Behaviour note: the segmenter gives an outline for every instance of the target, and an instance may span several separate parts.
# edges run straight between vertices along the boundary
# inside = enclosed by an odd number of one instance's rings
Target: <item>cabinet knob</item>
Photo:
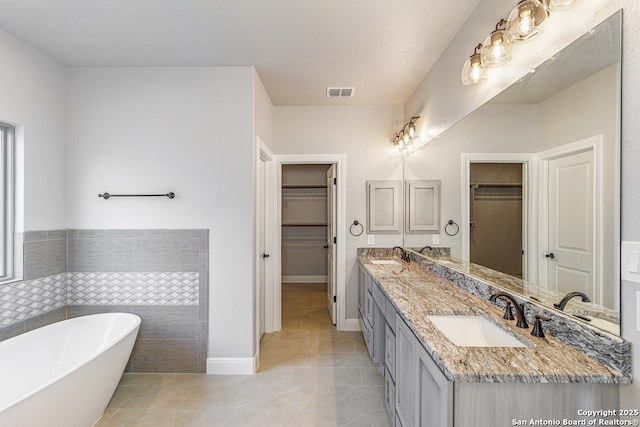
[[[556,256],[552,253],[548,253],[550,254],[546,254],[545,257],[550,259],[554,259],[555,257]]]
[[[270,254],[266,253],[263,253],[262,257],[265,259],[270,257]]]

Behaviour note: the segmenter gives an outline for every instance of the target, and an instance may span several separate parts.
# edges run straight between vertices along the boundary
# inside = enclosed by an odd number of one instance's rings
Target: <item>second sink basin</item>
[[[526,347],[528,346],[486,318],[478,315],[431,315],[426,318],[431,321],[445,336],[457,346],[472,347]]]

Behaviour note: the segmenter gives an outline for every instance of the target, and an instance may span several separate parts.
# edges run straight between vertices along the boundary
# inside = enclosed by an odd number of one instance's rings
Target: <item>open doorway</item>
[[[330,254],[323,246],[327,245],[332,246],[333,266],[333,271],[330,275],[333,279],[333,295],[327,292],[328,284],[327,278],[322,278],[326,281],[319,285],[324,287],[323,294],[326,302],[325,313],[330,302],[336,312],[333,320],[338,330],[357,330],[357,323],[347,321],[346,316],[345,296],[346,292],[345,286],[346,262],[345,243],[346,225],[345,213],[346,199],[346,156],[342,154],[288,154],[276,156],[276,180],[274,201],[276,205],[274,221],[272,223],[274,234],[274,248],[271,259],[274,268],[273,285],[267,288],[267,299],[273,302],[273,310],[266,312],[266,323],[273,326],[270,331],[279,331],[282,327],[282,316],[283,280],[296,279],[290,276],[306,276],[301,274],[291,274],[291,270],[282,272],[282,255],[283,233],[292,233],[281,226],[286,223],[287,217],[283,215],[283,191],[295,191],[295,189],[283,190],[282,166],[289,165],[324,165],[326,171],[332,164],[335,172],[335,178],[333,182],[334,204],[331,208],[333,221],[333,230],[331,240],[327,231],[325,236],[326,242],[320,245],[321,252],[327,256],[327,261]],[[315,237],[320,240],[321,232],[316,232]],[[322,272],[318,274],[309,274],[309,276],[322,276]],[[329,275],[327,267],[325,275]],[[305,281],[313,283],[312,279]],[[329,230],[328,226],[322,229]],[[325,173],[325,180],[328,179]]]
[[[282,322],[292,321],[296,319],[312,317],[318,321],[329,320],[335,325],[336,319],[335,261],[334,248],[336,237],[334,228],[335,222],[335,166],[331,164],[283,164],[281,172],[281,255],[280,260],[283,295],[295,288],[296,295],[301,296],[308,294],[308,298],[302,298],[295,308],[289,308],[289,312],[282,312]],[[324,293],[325,307],[319,306],[310,302],[318,300],[317,296],[320,292]]]
[[[536,201],[531,198],[532,191],[531,184],[534,171],[535,157],[532,153],[463,153],[462,157],[461,208],[462,259],[480,265],[532,282],[537,268],[535,239],[530,236],[537,236],[537,222],[533,220],[537,208]],[[492,260],[487,260],[485,256],[491,256]]]
[[[523,238],[523,163],[470,163],[470,193],[469,206],[470,226],[469,245],[471,262],[517,277],[523,278],[523,257],[524,253]]]

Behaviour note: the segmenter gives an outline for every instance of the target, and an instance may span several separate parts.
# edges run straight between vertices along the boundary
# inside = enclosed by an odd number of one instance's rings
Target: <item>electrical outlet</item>
[[[632,242],[624,241],[621,246],[621,276],[623,280],[640,283],[640,243],[636,242]]]
[[[432,244],[437,245],[440,243],[440,236],[439,234],[435,234],[433,235],[432,236]]]
[[[367,238],[368,238],[367,242],[369,245],[373,245],[375,242],[375,235],[368,235]]]

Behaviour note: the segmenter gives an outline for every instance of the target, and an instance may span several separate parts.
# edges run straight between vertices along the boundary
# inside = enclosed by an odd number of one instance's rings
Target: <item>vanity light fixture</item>
[[[482,64],[481,55],[479,51],[484,45],[479,44],[475,47],[474,52],[464,64],[461,75],[462,83],[465,85],[476,85],[486,80],[485,66]]]
[[[522,43],[530,41],[539,36],[543,32],[541,27],[550,14],[544,4],[539,0],[521,0],[518,4],[512,11],[507,19],[506,30],[509,40],[513,43]]]
[[[495,29],[485,40],[480,51],[482,65],[485,67],[496,67],[506,64],[511,58],[513,54],[514,46],[508,39],[506,31],[507,20],[501,19],[496,25]]]
[[[413,116],[403,127],[399,132],[395,133],[392,138],[392,142],[400,151],[410,146],[415,139],[417,138],[415,126],[415,123],[420,116]]]
[[[564,11],[578,4],[581,0],[521,0],[511,12],[507,20],[502,19],[497,23],[494,31],[482,43],[477,45],[474,52],[464,64],[461,75],[463,85],[476,85],[485,81],[487,77],[486,68],[498,67],[507,63],[512,57],[515,48],[514,44],[526,43],[541,35],[543,26],[552,11]]]

